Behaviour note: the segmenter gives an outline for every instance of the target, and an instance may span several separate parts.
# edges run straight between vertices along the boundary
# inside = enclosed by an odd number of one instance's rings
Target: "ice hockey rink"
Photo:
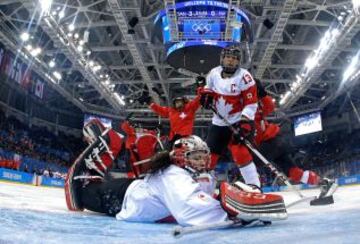
[[[340,187],[334,195],[335,204],[324,206],[312,206],[304,202],[288,209],[289,217],[286,221],[276,222],[269,226],[235,229],[212,230],[186,235],[177,240],[170,234],[176,224],[131,223],[119,221],[114,218],[103,216],[89,212],[69,212],[66,207],[63,189],[59,188],[39,187],[14,183],[0,182],[0,243],[144,243],[360,243],[360,185],[355,185]],[[298,196],[291,192],[282,193],[287,203],[297,200]],[[304,195],[309,196],[319,194],[317,189],[303,191]]]

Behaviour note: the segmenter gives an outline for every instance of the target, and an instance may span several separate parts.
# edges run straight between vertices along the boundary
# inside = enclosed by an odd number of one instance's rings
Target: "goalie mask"
[[[102,124],[100,120],[96,119],[91,119],[83,128],[83,132],[84,140],[89,144],[93,143],[105,130],[106,129],[104,125]]]
[[[239,66],[241,59],[241,50],[235,47],[225,47],[221,52],[220,60],[220,64],[222,67],[224,72],[228,74],[234,74],[239,67]]]
[[[192,136],[185,137],[175,141],[172,152],[170,154],[172,160],[174,164],[178,166],[183,168],[185,167],[189,167],[196,170],[196,171],[201,172],[205,171],[209,169],[210,159],[210,151],[207,145],[200,137],[194,135],[190,135]]]

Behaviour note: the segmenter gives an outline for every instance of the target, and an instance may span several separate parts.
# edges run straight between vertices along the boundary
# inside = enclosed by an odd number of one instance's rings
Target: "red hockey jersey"
[[[182,136],[186,136],[191,135],[193,131],[193,127],[195,116],[196,111],[200,106],[200,96],[198,95],[195,99],[185,104],[184,109],[179,111],[171,107],[161,106],[155,103],[151,103],[150,107],[153,111],[162,117],[169,118],[170,123],[170,127],[169,140],[173,140],[172,139],[176,133]]]
[[[275,109],[275,105],[272,99],[272,97],[267,95],[259,100],[259,106],[255,116],[255,120],[256,134],[255,141],[258,145],[263,141],[265,141],[275,137],[279,132],[280,131],[280,127],[276,124],[272,123],[270,123],[264,118],[267,116],[272,113]]]

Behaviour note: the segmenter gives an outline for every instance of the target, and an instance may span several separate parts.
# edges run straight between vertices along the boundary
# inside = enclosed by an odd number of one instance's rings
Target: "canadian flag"
[[[44,83],[39,80],[37,80],[35,88],[35,95],[39,97],[39,98],[43,98],[43,95]]]

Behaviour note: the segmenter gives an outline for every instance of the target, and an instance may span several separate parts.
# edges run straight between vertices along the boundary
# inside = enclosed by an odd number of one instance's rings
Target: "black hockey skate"
[[[337,189],[338,185],[335,180],[332,180],[327,178],[323,178],[320,182],[319,184],[320,186],[320,196],[315,199],[311,201],[310,200],[310,205],[314,206],[323,205],[333,204],[334,202],[333,195],[334,193]]]

